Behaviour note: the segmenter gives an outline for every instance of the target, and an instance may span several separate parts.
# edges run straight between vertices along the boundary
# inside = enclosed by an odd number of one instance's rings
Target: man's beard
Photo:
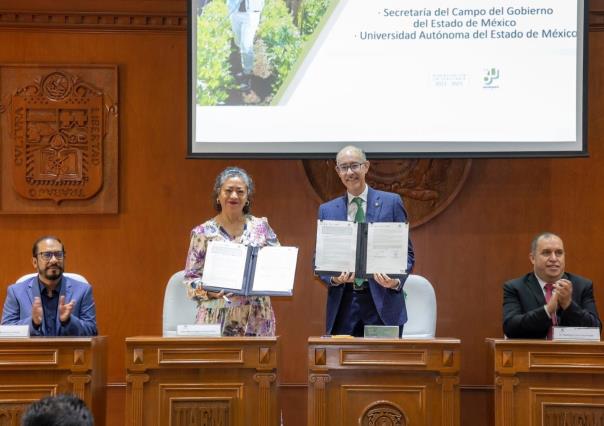
[[[63,267],[60,265],[53,265],[50,267],[46,267],[42,272],[43,277],[47,279],[52,281],[60,279],[63,273]],[[52,271],[49,270],[52,269]]]

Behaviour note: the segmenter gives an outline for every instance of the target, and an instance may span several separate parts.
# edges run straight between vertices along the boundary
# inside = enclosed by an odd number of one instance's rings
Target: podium
[[[487,339],[495,377],[495,426],[556,425],[597,425],[604,424],[604,342],[563,342],[541,340]]]
[[[18,425],[23,412],[29,404],[43,397],[65,393],[72,393],[84,400],[93,413],[96,425],[105,425],[106,384],[107,362],[107,338],[103,337],[66,337],[7,339],[0,339],[0,425]]]
[[[310,337],[308,341],[309,380],[308,397],[308,425],[313,426],[388,425],[459,426],[459,400],[460,340],[454,339],[409,340],[399,339],[326,338]]]
[[[126,426],[168,425],[172,426],[197,425],[254,426],[276,426],[278,417],[276,379],[278,337],[250,337],[246,338],[226,337],[219,338],[143,337],[126,338],[126,368],[127,372],[126,415]]]

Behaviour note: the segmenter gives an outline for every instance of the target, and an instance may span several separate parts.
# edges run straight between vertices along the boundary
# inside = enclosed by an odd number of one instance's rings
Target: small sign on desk
[[[371,325],[364,325],[364,338],[376,338],[399,339],[399,326]]]
[[[177,325],[177,336],[198,337],[221,337],[221,324],[187,324],[183,325]]]
[[[564,340],[587,341],[600,341],[600,329],[597,327],[564,327],[554,326],[553,329],[553,333],[552,340]]]
[[[29,325],[0,325],[0,338],[25,338],[29,337]]]

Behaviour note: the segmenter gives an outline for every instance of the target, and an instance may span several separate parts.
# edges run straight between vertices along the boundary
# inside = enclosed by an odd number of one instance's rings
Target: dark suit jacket
[[[368,188],[366,222],[407,222],[407,215],[401,197],[397,194],[372,189]],[[403,325],[407,320],[407,316],[404,298],[401,292],[384,288],[373,279],[369,279],[369,288],[379,316],[386,325]],[[322,281],[326,283],[328,287],[327,309],[326,316],[326,329],[327,335],[331,333],[344,291],[344,286],[331,286],[329,276],[321,276]],[[342,196],[321,205],[319,209],[319,220],[336,220],[347,221],[348,201],[347,194]],[[410,239],[408,245],[407,271],[411,273],[414,263],[414,253],[412,244]]]
[[[506,336],[510,338],[545,338],[552,323],[544,309],[545,299],[542,289],[534,273],[530,273],[522,277],[506,282],[503,287],[503,329]],[[580,276],[569,273],[565,273],[562,277],[571,281],[573,287],[572,296],[572,302],[566,310],[558,309],[557,313],[558,325],[563,326],[602,327],[597,311],[593,294],[593,286],[591,281]]]
[[[61,325],[58,314],[56,321],[56,329],[59,336],[93,336],[97,335],[95,303],[93,299],[91,285],[63,276],[60,296],[65,296],[65,303],[69,303],[72,299],[76,302],[69,321],[65,326]],[[41,327],[37,330],[32,326],[31,311],[34,297],[41,297],[38,282],[38,275],[26,280],[9,286],[2,315],[2,324],[29,325],[31,336],[42,336],[45,330],[44,319]]]

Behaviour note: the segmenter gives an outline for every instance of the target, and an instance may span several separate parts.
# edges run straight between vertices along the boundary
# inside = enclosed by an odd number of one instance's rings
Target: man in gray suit
[[[597,311],[594,298],[592,281],[565,271],[565,253],[563,243],[560,236],[547,232],[537,235],[532,242],[529,258],[534,267],[534,271],[524,276],[506,282],[503,287],[503,331],[508,338],[540,338],[551,337],[552,326],[602,327]]]

